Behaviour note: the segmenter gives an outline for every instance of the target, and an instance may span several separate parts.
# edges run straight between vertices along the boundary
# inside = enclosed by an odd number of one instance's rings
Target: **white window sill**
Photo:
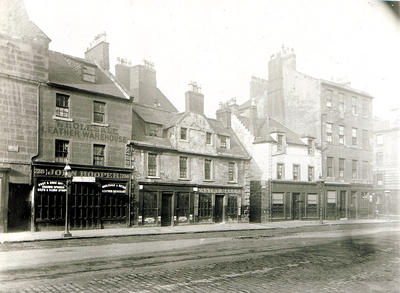
[[[158,176],[148,176],[145,178],[152,179],[160,179],[160,177]]]
[[[212,179],[205,179],[202,181],[207,182],[214,182],[214,180]]]
[[[73,119],[71,118],[61,117],[54,115],[51,117],[55,120],[65,121],[69,122],[73,122]]]
[[[110,124],[105,124],[101,123],[91,122],[91,126],[92,125],[103,127],[108,127],[109,125]]]
[[[178,178],[179,181],[191,181],[191,178]]]
[[[236,184],[239,182],[235,181],[229,181],[226,183],[231,184]]]

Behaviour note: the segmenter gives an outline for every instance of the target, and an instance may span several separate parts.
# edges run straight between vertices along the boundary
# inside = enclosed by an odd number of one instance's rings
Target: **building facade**
[[[378,119],[374,120],[374,137],[373,141],[374,149],[374,170],[375,188],[378,199],[378,207],[379,213],[392,215],[400,213],[400,158],[399,154],[400,138],[400,109],[394,109],[388,120]]]
[[[159,226],[182,225],[186,224],[248,221],[249,195],[249,187],[247,181],[248,166],[249,156],[230,127],[217,120],[208,118],[204,114],[204,97],[196,84],[192,84],[192,89],[185,93],[186,103],[186,111],[180,113],[176,111],[169,105],[168,101],[162,100],[151,105],[147,103],[134,103],[133,110],[133,119],[132,138],[127,162],[131,162],[135,169],[135,177],[138,190],[135,202],[135,224],[148,226],[155,225]],[[143,101],[140,96],[137,101]],[[147,67],[147,70],[155,70]]]

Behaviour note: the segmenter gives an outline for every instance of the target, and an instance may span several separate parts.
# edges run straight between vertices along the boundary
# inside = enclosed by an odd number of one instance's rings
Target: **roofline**
[[[61,55],[66,56],[70,58],[78,60],[79,62],[83,62],[89,65],[96,66],[98,65],[96,64],[95,63],[91,61],[80,57],[74,56],[60,52],[51,50],[49,50],[49,53],[56,53]]]
[[[52,82],[47,82],[47,85],[50,86],[72,91],[90,94],[103,97],[120,99],[128,102],[130,99],[129,100],[124,97],[111,95],[112,94],[105,94],[103,93],[86,90],[73,87]]]
[[[395,126],[395,127],[380,129],[381,130],[376,129],[378,130],[373,130],[373,133],[385,133],[395,131],[400,130],[400,126]]]
[[[250,157],[245,157],[232,155],[216,154],[218,155],[200,153],[196,152],[183,151],[175,149],[175,148],[164,146],[156,146],[153,144],[148,144],[141,142],[130,140],[128,140],[128,144],[135,145],[144,148],[151,149],[155,149],[167,151],[175,153],[179,153],[184,154],[201,156],[202,157],[223,158],[228,159],[249,160],[252,158]]]
[[[374,99],[374,97],[368,93],[356,89],[342,84],[333,82],[328,80],[320,79],[321,83],[321,84],[325,84],[339,89],[346,90],[371,99]]]

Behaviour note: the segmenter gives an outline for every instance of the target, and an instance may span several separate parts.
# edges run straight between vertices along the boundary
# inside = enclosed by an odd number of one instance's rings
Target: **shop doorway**
[[[346,191],[342,191],[344,190],[340,191],[339,200],[339,217],[342,218],[347,218],[346,212],[347,208],[346,193]]]
[[[30,230],[31,220],[31,203],[29,195],[30,189],[29,185],[25,184],[9,184],[8,214],[8,232],[26,231]]]
[[[292,193],[292,218],[293,220],[297,220],[300,219],[300,201],[301,203],[300,197],[300,193]]]
[[[172,193],[163,193],[162,196],[161,215],[161,226],[171,226],[172,220],[171,207],[172,197]]]
[[[223,203],[224,195],[222,194],[216,194],[215,201],[215,211],[214,215],[215,219],[215,222],[218,223],[223,221]]]

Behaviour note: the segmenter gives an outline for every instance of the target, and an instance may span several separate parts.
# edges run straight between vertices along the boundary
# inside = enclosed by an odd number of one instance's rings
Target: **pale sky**
[[[267,66],[270,55],[278,51],[282,45],[294,48],[296,54],[298,71],[318,78],[331,79],[344,78],[351,82],[352,87],[368,92],[374,96],[374,113],[381,116],[386,114],[389,108],[400,107],[399,83],[400,53],[400,23],[379,1],[369,0],[298,1],[204,0],[117,0],[113,1],[99,0],[24,0],[29,16],[51,39],[50,49],[82,58],[86,49],[97,34],[105,30],[110,47],[111,72],[118,56],[131,60],[133,65],[142,64],[145,58],[155,63],[158,86],[180,111],[184,111],[184,95],[189,81],[195,81],[199,83],[205,96],[205,107],[207,116],[214,117],[219,102],[236,97],[239,104],[249,99],[249,82],[252,75],[268,79]]]

